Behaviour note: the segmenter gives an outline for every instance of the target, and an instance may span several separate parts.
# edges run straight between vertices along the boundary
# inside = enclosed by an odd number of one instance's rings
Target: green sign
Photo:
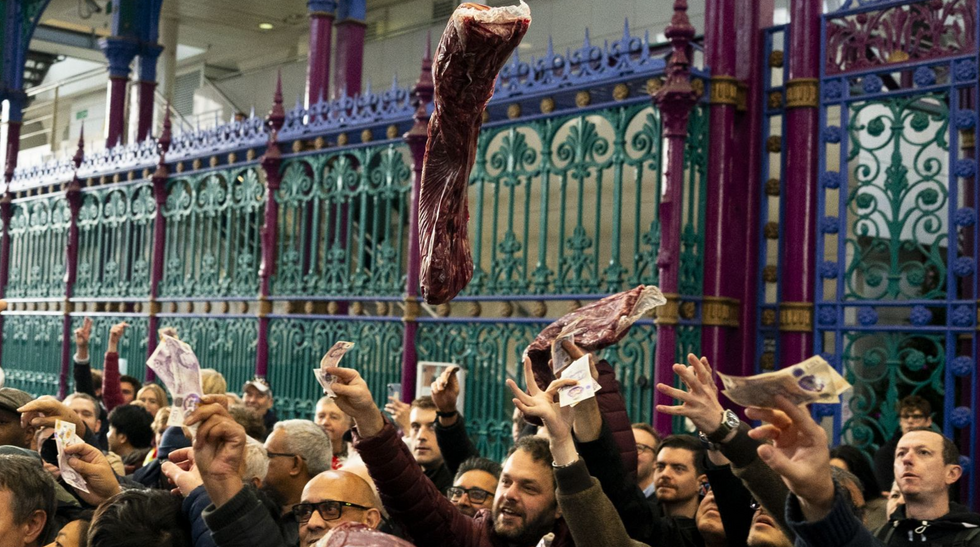
[[[87,119],[88,115],[88,111],[86,108],[85,110],[81,110],[77,112],[75,116],[76,120],[80,120]]]

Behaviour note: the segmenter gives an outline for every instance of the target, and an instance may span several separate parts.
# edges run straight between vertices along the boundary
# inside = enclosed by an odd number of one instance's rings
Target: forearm
[[[73,366],[73,377],[75,385],[75,392],[79,393],[83,393],[94,397],[95,395],[90,363],[87,358],[85,361],[79,361],[77,354]]]
[[[114,408],[123,404],[123,398],[121,390],[118,352],[110,351],[105,354],[103,376],[102,393],[104,405],[108,411],[112,411]]]
[[[369,411],[362,412],[357,415],[353,416],[354,423],[357,430],[362,438],[368,438],[373,437],[379,433],[383,428],[385,424],[385,420],[379,409],[375,408]]]
[[[557,500],[576,545],[587,545],[591,547],[618,547],[631,545],[631,541],[622,520],[596,480],[588,475],[588,471],[583,462],[579,461],[573,464],[558,468],[555,472],[557,487]],[[556,464],[561,465],[556,456]]]
[[[209,498],[216,508],[220,508],[227,503],[238,494],[243,488],[243,484],[240,478],[235,477],[218,479],[218,478],[202,476],[203,485]]]
[[[583,443],[591,442],[596,440],[601,436],[603,421],[601,412],[597,401],[594,397],[579,403],[574,409],[574,415],[573,430],[576,440]]]
[[[448,426],[444,425],[441,418],[435,429],[437,442],[446,464],[450,471],[455,474],[462,462],[471,457],[480,456],[479,452],[470,439],[465,424],[465,420],[457,414],[454,418],[454,423]]]

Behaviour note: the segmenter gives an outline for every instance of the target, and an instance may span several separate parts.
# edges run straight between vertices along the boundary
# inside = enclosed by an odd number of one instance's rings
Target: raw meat
[[[473,273],[473,264],[467,237],[468,208],[467,193],[470,172],[473,167],[483,112],[493,93],[496,76],[525,34],[530,23],[530,10],[523,0],[520,6],[493,8],[470,3],[460,5],[451,18],[437,48],[433,69],[435,90],[434,111],[429,122],[420,193],[419,220],[421,263],[420,282],[423,297],[428,304],[442,304],[454,298],[469,282]]]
[[[526,355],[531,358],[536,384],[544,390],[556,378],[549,363],[551,355],[551,344],[562,332],[566,325],[573,324],[574,340],[575,344],[585,351],[594,352],[615,344],[625,336],[633,324],[653,308],[665,304],[666,300],[657,287],[641,285],[631,290],[615,294],[571,312],[562,317],[545,328],[526,349]]]

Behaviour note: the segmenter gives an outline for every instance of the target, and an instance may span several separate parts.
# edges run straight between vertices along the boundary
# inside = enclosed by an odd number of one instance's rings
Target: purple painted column
[[[12,202],[13,196],[9,189],[17,164],[19,152],[22,111],[26,98],[23,92],[7,92],[3,98],[9,101],[9,118],[6,127],[6,156],[4,168],[4,176],[5,186],[3,195],[0,199],[0,214],[3,220],[2,234],[0,234],[0,298],[4,298],[9,276],[10,248],[9,224],[12,217]],[[2,366],[3,332],[3,316],[0,314],[0,366]]]
[[[277,139],[278,132],[282,127],[285,118],[282,95],[281,73],[278,77],[273,107],[268,118],[270,133],[266,151],[260,161],[266,177],[265,215],[261,235],[261,262],[259,270],[260,283],[259,300],[259,315],[256,376],[265,377],[268,371],[268,342],[269,320],[268,316],[272,311],[272,302],[267,298],[270,294],[270,284],[275,268],[278,222],[278,207],[275,194],[280,186],[282,178],[280,170],[282,158]]]
[[[736,294],[742,270],[731,266],[738,263],[744,244],[745,233],[743,204],[745,196],[739,180],[735,176],[735,113],[737,101],[737,81],[735,77],[736,49],[731,44],[736,41],[735,4],[730,0],[709,0],[706,7],[705,60],[711,71],[709,103],[710,134],[709,139],[710,160],[707,167],[706,204],[701,350],[703,355],[720,371],[731,374],[740,368],[734,358],[728,335],[731,328],[738,325],[738,300],[730,298]]]
[[[150,283],[148,326],[148,358],[156,349],[158,341],[159,320],[158,315],[162,309],[157,299],[159,295],[159,286],[163,278],[165,258],[166,230],[166,218],[163,214],[167,199],[167,182],[169,174],[165,161],[165,156],[169,149],[171,142],[171,119],[168,105],[163,124],[163,131],[157,142],[160,154],[157,167],[152,177],[153,193],[156,206],[154,221],[154,236],[152,254],[152,265]],[[155,380],[155,373],[147,366],[145,372],[145,381],[151,381]]]
[[[109,78],[106,117],[107,121],[106,144],[107,148],[120,144],[125,133],[126,95],[131,63],[139,50],[139,45],[135,40],[117,37],[111,37],[100,40],[99,44],[109,63]]]
[[[308,104],[312,105],[321,99],[328,99],[332,30],[334,15],[337,5],[336,0],[308,0],[307,5],[309,10],[310,24],[309,54],[307,80],[307,96]]]
[[[779,325],[780,331],[780,366],[787,366],[804,360],[813,353],[813,327],[815,282],[816,206],[818,151],[818,91],[820,40],[821,0],[792,0],[789,49],[790,59],[786,87],[785,184],[782,249],[781,261],[783,265],[780,301]]]
[[[82,200],[81,190],[82,184],[77,174],[84,157],[84,131],[81,131],[76,153],[73,159],[75,170],[73,179],[68,183],[65,196],[68,202],[71,213],[66,250],[65,297],[63,308],[63,322],[61,364],[59,383],[59,398],[62,399],[67,395],[68,381],[72,365],[72,345],[73,341],[71,323],[73,287],[77,277],[79,242],[79,235],[78,218]]]
[[[676,326],[678,322],[678,285],[682,206],[682,189],[684,178],[684,153],[689,115],[697,99],[690,81],[690,43],[696,31],[687,19],[687,0],[675,0],[673,17],[664,34],[672,45],[672,53],[668,65],[666,83],[652,98],[661,111],[664,140],[664,189],[659,211],[659,221],[661,225],[661,244],[657,260],[661,290],[668,299],[668,303],[657,310],[657,337],[655,363],[655,382],[673,386],[674,374],[672,369],[676,356]],[[655,411],[654,425],[658,431],[665,433],[672,430],[672,416]],[[655,405],[671,405],[673,400],[657,391],[654,398]]]
[[[414,178],[410,197],[409,222],[408,263],[406,288],[404,325],[402,379],[402,401],[414,400],[417,364],[416,337],[420,307],[418,295],[420,262],[419,231],[418,215],[419,207],[419,198],[425,150],[428,137],[428,128],[429,114],[427,109],[433,98],[434,88],[432,77],[431,37],[427,37],[426,52],[422,62],[421,72],[413,91],[416,109],[414,126],[403,136],[412,153]]]
[[[364,20],[366,16],[366,0],[340,0],[337,10],[336,37],[336,47],[332,85],[333,96],[340,96],[345,92],[351,96],[361,93],[366,24]]]
[[[153,130],[154,104],[154,95],[157,84],[156,79],[156,73],[157,61],[163,50],[162,46],[156,44],[144,45],[140,52],[139,67],[139,84],[137,140],[141,141],[149,137]]]
[[[762,134],[763,66],[764,29],[773,24],[774,0],[737,0],[736,5],[737,49],[736,57],[742,61],[736,64],[736,76],[739,80],[747,82],[745,114],[736,120],[736,134],[740,135],[736,157],[746,158],[741,164],[736,179],[742,181],[744,201],[744,239],[743,254],[745,266],[737,298],[741,299],[739,339],[738,347],[741,353],[739,369],[732,369],[733,374],[750,375],[755,373],[756,345],[756,333],[759,241],[755,236],[759,220]]]

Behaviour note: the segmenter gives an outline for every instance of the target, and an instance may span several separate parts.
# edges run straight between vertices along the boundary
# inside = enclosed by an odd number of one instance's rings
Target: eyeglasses
[[[300,455],[288,453],[279,453],[267,451],[267,457],[270,459],[274,457],[299,457],[302,459],[304,458]]]
[[[646,451],[654,452],[654,448],[644,444],[638,443],[637,442],[636,447],[638,453],[642,453]]]
[[[707,495],[707,493],[711,491],[711,486],[709,482],[706,481],[699,484],[699,497],[703,497]]]
[[[460,487],[452,487],[447,490],[447,495],[450,500],[456,500],[461,498],[465,493],[473,503],[481,503],[486,500],[488,496],[492,496],[492,493],[476,487],[468,489]]]
[[[324,521],[331,521],[340,518],[344,508],[354,508],[363,510],[367,510],[371,508],[346,502],[330,500],[327,500],[316,503],[302,503],[294,505],[292,509],[293,515],[297,518],[300,523],[306,523],[311,517],[315,509]]]

